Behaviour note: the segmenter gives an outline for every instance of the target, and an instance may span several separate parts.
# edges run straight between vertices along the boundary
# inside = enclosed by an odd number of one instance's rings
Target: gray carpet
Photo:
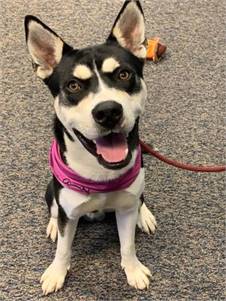
[[[95,224],[81,223],[73,246],[72,269],[62,290],[48,297],[42,297],[39,281],[41,274],[53,258],[56,246],[44,237],[48,218],[47,209],[43,198],[46,185],[50,177],[47,159],[51,137],[52,101],[50,94],[42,82],[34,76],[24,42],[23,17],[27,14],[33,14],[39,17],[72,44],[79,47],[102,42],[108,33],[123,1],[97,0],[39,1],[17,0],[15,1],[1,1],[2,20],[1,77],[1,165],[1,219],[0,300],[44,300],[85,300],[153,300],[224,300],[224,220],[225,216],[223,196],[224,192],[223,174],[198,174],[179,170],[168,166],[151,157],[146,157],[146,187],[145,194],[148,205],[158,220],[158,230],[152,238],[137,230],[137,247],[139,258],[152,269],[154,278],[148,291],[136,291],[127,285],[125,276],[120,267],[119,244],[114,218]],[[224,129],[223,116],[225,112],[226,89],[225,70],[225,48],[226,21],[224,0],[163,0],[143,1],[146,18],[147,37],[160,36],[168,47],[166,58],[156,65],[150,62],[146,64],[145,73],[149,94],[145,113],[142,120],[141,135],[143,139],[152,143],[162,152],[172,157],[197,164],[214,163],[224,163]]]

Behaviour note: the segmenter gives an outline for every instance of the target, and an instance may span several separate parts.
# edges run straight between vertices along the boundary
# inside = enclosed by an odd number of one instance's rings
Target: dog
[[[105,211],[115,211],[117,226],[119,235],[121,256],[121,265],[125,272],[129,285],[138,289],[144,289],[149,287],[149,279],[151,275],[150,270],[137,259],[135,247],[135,229],[137,224],[146,233],[155,232],[156,222],[155,218],[145,204],[143,196],[144,184],[144,171],[138,133],[139,118],[144,108],[147,91],[143,76],[143,68],[146,55],[144,14],[139,1],[130,0],[125,2],[114,23],[109,36],[103,44],[81,49],[73,48],[62,40],[55,32],[37,18],[31,15],[25,16],[25,30],[27,47],[32,59],[34,69],[38,77],[42,79],[49,89],[54,99],[54,107],[55,111],[54,128],[55,139],[52,144],[49,155],[50,165],[53,177],[48,185],[46,193],[46,199],[50,215],[50,219],[47,228],[47,234],[53,241],[57,240],[57,247],[55,257],[53,261],[41,277],[42,289],[45,296],[62,288],[67,273],[70,267],[72,241],[75,234],[79,218],[85,215],[89,220],[102,219]]]

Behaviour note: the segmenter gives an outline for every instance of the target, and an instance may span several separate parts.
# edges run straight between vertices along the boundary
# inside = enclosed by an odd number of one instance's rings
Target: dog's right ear
[[[68,45],[53,31],[49,27],[44,24],[37,18],[29,15],[25,17],[25,27],[26,39],[28,50],[33,60],[34,65],[36,70],[37,76],[43,79],[48,78],[52,73],[54,69],[59,63],[64,53],[72,49],[69,45]]]

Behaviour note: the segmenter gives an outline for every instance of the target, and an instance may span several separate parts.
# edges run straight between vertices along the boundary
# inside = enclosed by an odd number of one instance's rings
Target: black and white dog
[[[27,46],[33,61],[33,65],[37,74],[49,88],[54,98],[54,106],[56,115],[54,125],[55,139],[50,152],[50,162],[53,178],[47,187],[46,198],[50,214],[50,219],[47,229],[47,234],[54,242],[58,236],[56,254],[54,260],[41,277],[42,288],[44,295],[58,290],[62,287],[67,273],[70,267],[71,249],[73,239],[79,218],[84,215],[94,219],[100,219],[106,210],[115,210],[121,249],[121,266],[125,271],[128,283],[138,289],[146,289],[149,285],[150,270],[137,259],[135,248],[135,229],[137,225],[147,233],[154,232],[156,225],[155,218],[143,202],[144,178],[144,172],[139,144],[138,131],[139,117],[143,110],[146,97],[146,87],[142,76],[144,62],[146,54],[144,17],[140,2],[130,0],[125,2],[114,24],[109,37],[103,44],[83,49],[75,49],[68,45],[53,31],[34,16],[26,16],[25,25]]]

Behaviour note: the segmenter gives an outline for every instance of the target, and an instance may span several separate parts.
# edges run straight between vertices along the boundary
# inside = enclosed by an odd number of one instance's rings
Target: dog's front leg
[[[52,263],[46,270],[43,274],[41,278],[42,288],[44,294],[46,295],[52,292],[59,290],[63,286],[66,275],[70,267],[71,253],[71,248],[76,229],[78,221],[78,219],[74,220],[68,220],[62,231],[58,231],[58,237],[56,254],[54,259]]]
[[[136,255],[135,244],[135,230],[137,221],[138,213],[138,201],[135,206],[129,209],[121,209],[116,211],[117,226],[119,234],[121,250],[121,266],[125,271],[127,278],[128,283],[132,286],[138,289],[144,289],[149,287],[149,281],[148,276],[151,276],[149,269],[142,264],[138,259]]]

